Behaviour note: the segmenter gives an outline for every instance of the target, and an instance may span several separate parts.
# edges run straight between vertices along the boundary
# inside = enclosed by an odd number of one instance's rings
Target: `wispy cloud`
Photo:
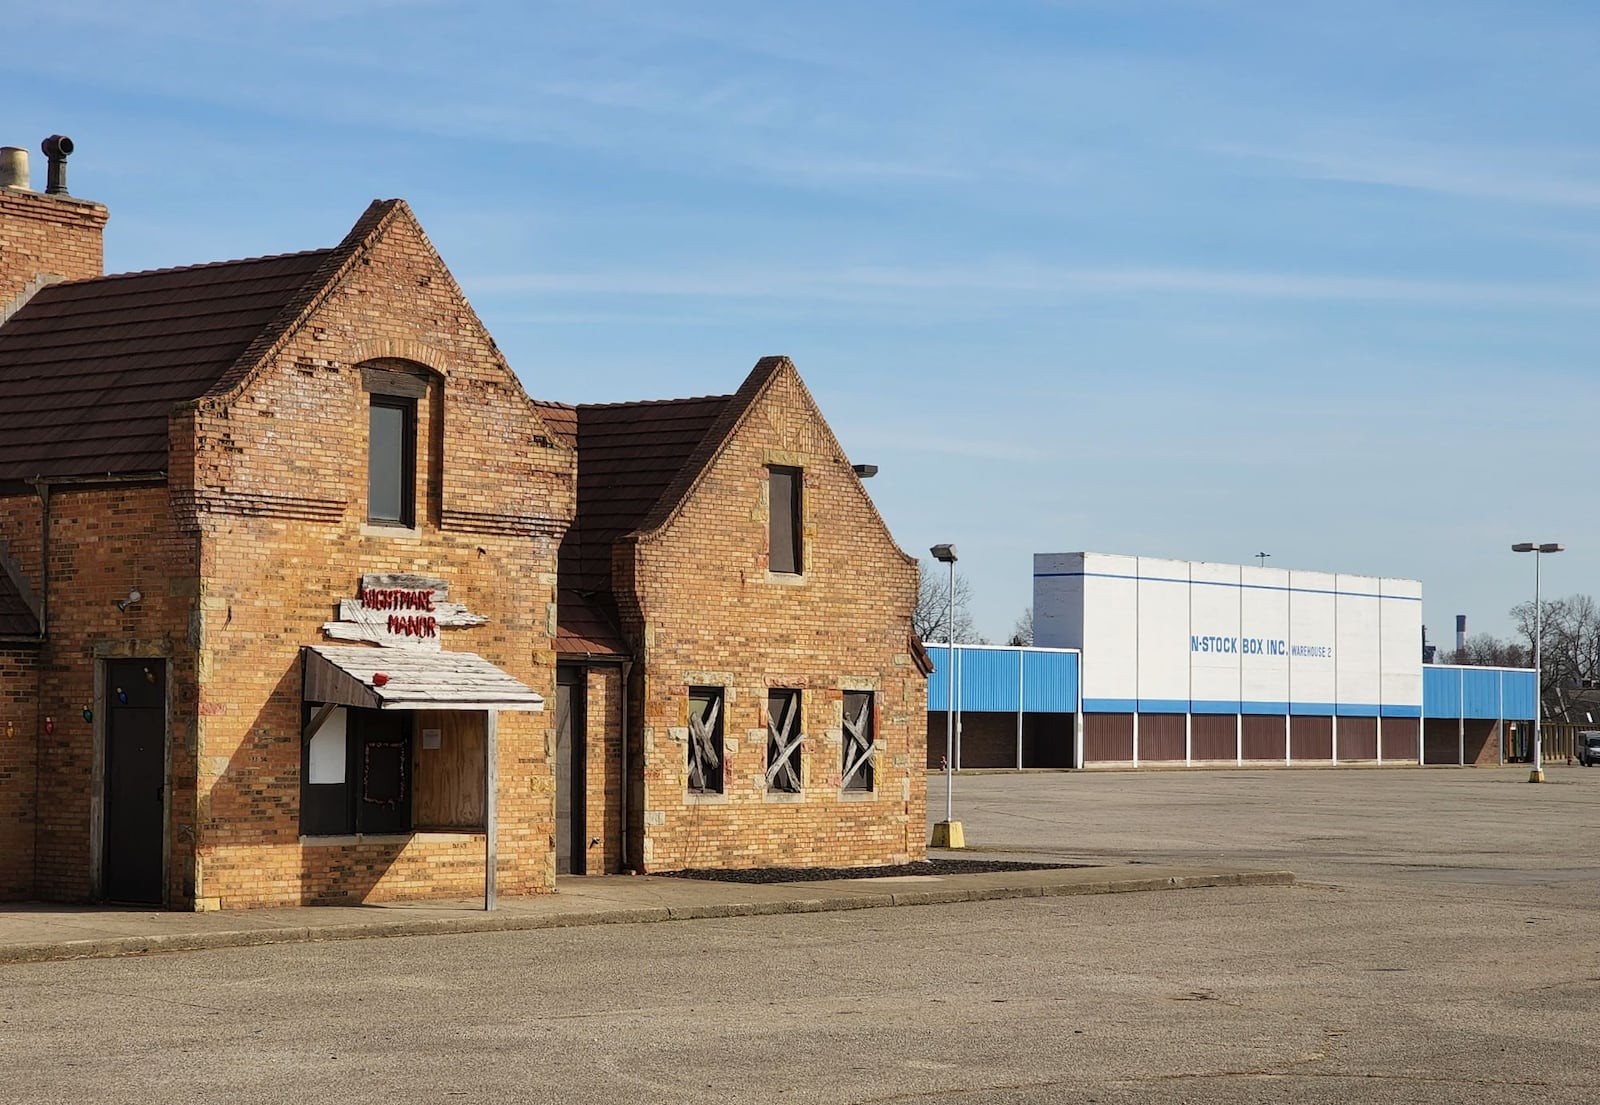
[[[1215,153],[1279,165],[1292,175],[1305,179],[1386,187],[1469,199],[1564,207],[1600,207],[1600,160],[1587,151],[1565,149],[1532,149],[1449,146],[1419,143],[1371,142],[1322,146],[1280,148],[1227,144],[1211,147]]]
[[[974,295],[1118,297],[1164,295],[1326,302],[1400,303],[1446,307],[1584,309],[1600,307],[1600,285],[1544,282],[1497,282],[1283,271],[1161,267],[1066,267],[1020,262],[917,267],[858,266],[835,269],[761,267],[731,270],[694,264],[672,269],[545,272],[474,276],[469,283],[476,292],[740,299],[789,298],[852,302],[871,295],[936,298]]]

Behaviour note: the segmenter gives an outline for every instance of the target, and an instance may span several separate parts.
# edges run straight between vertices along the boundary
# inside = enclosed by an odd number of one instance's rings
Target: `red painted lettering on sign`
[[[365,609],[382,610],[405,609],[431,611],[435,610],[432,590],[382,589],[368,589],[364,587],[358,591],[358,600]]]

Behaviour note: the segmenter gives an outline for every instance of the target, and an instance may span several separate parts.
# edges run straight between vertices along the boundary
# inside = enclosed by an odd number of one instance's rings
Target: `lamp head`
[[[1520,542],[1512,545],[1512,552],[1531,552],[1535,550],[1536,546],[1533,542]]]
[[[956,548],[953,544],[945,543],[932,546],[930,550],[932,556],[941,563],[955,563],[958,559]]]
[[[119,611],[124,612],[130,607],[141,601],[143,597],[142,593],[136,588],[129,591],[126,599],[116,600],[115,605]]]

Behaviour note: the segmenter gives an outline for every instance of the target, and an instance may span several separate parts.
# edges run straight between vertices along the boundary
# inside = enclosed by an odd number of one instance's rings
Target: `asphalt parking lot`
[[[842,912],[232,949],[130,959],[13,965],[0,971],[0,1102],[236,1101],[659,1102],[1247,1102],[1588,1103],[1600,1099],[1600,1063],[1590,1037],[1600,1002],[1600,872],[1594,865],[1600,772],[1557,772],[1543,788],[1521,782],[1517,770],[1361,770],[963,776],[956,806],[975,850],[1096,862],[1255,861],[1300,872],[1297,885],[1026,899]]]
[[[1600,888],[1600,769],[1549,765],[1544,785],[1529,784],[1527,766],[1496,768],[1408,768],[964,774],[955,779],[955,810],[972,851],[1078,862],[1217,862],[1292,869],[1300,879],[1434,888],[1516,886],[1593,899]],[[944,778],[929,776],[931,816],[943,817]]]

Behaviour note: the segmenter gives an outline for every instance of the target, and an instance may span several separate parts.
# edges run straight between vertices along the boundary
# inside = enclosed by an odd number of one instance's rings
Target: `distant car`
[[[1578,759],[1580,764],[1585,767],[1600,763],[1600,731],[1583,731],[1578,734]]]

